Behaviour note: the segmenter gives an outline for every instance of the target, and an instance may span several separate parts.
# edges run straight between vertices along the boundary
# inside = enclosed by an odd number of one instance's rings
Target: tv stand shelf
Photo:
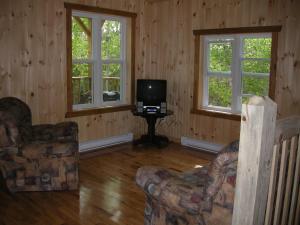
[[[132,111],[133,115],[142,117],[146,119],[148,126],[148,133],[144,135],[142,135],[140,139],[135,140],[133,143],[135,145],[141,145],[146,147],[149,146],[155,146],[159,148],[162,148],[167,146],[169,142],[169,140],[167,137],[155,134],[155,125],[158,118],[162,118],[173,114],[173,112],[167,109],[167,113],[163,114],[164,113],[145,113],[147,112],[140,113],[135,110],[136,111]]]

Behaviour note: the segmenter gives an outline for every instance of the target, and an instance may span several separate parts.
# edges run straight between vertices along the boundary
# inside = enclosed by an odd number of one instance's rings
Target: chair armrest
[[[63,141],[43,142],[37,141],[25,145],[20,148],[19,151],[19,155],[27,159],[32,160],[39,160],[45,158],[60,158],[74,156],[78,157],[78,142],[76,141]]]
[[[169,179],[175,175],[170,171],[159,167],[145,166],[140,168],[139,168],[136,175],[136,181],[137,185],[141,187],[146,193],[147,194],[152,196],[157,197],[160,195],[160,190],[159,185],[163,182]]]
[[[54,124],[46,124],[36,125],[32,126],[33,134],[33,140],[36,141],[66,141],[64,140],[71,141],[77,141],[78,139],[78,127],[77,123],[73,122],[64,122],[53,125]]]
[[[211,208],[212,200],[206,198],[206,188],[208,184],[208,180],[209,178],[206,171],[202,172],[203,177],[199,178],[198,174],[185,174],[182,176],[165,169],[153,167],[142,167],[137,171],[136,181],[139,186],[142,187],[148,196],[154,198],[159,202],[164,205],[178,212],[185,213],[199,214],[203,210],[207,208]],[[206,202],[208,200],[211,202]],[[209,207],[206,206],[209,204]]]

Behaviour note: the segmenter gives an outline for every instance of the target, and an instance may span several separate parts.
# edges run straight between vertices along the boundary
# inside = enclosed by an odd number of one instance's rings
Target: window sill
[[[227,119],[231,120],[240,121],[241,119],[241,115],[239,114],[235,114],[228,112],[219,111],[215,110],[203,109],[193,109],[192,108],[191,113],[196,114],[198,114],[213,117]]]
[[[99,108],[95,108],[79,110],[70,111],[65,114],[65,117],[68,118],[74,117],[87,116],[97,114],[109,113],[123,111],[131,110],[135,107],[132,105],[119,105],[121,106],[107,107]]]

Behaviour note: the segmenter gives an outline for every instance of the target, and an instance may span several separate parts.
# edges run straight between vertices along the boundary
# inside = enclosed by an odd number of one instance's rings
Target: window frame
[[[233,120],[240,120],[240,114],[241,104],[239,96],[241,96],[242,84],[240,77],[242,73],[241,63],[244,58],[242,58],[241,52],[243,44],[243,38],[248,37],[263,37],[268,34],[272,39],[271,49],[270,68],[269,91],[269,96],[274,100],[275,96],[276,74],[277,53],[278,39],[278,33],[281,29],[281,26],[269,26],[265,27],[253,27],[231,28],[196,30],[193,31],[195,44],[194,67],[194,79],[193,102],[193,106],[191,113]],[[207,41],[210,40],[219,39],[222,38],[239,37],[222,43],[230,42],[231,43],[238,41],[232,45],[232,59],[231,71],[227,72],[212,72],[208,71],[209,62],[208,47]],[[228,76],[232,77],[233,86],[232,91],[232,96],[231,109],[216,106],[212,107],[208,106],[208,84],[208,77],[213,75],[214,73],[217,77],[224,76]],[[199,69],[202,65],[202,71]],[[200,42],[202,37],[203,43]],[[202,45],[202,53],[200,47]],[[202,99],[198,98],[202,95]]]
[[[96,7],[69,3],[64,3],[66,10],[66,33],[67,67],[67,111],[65,117],[72,117],[114,112],[129,110],[133,109],[135,88],[135,27],[137,14],[129,12]],[[95,96],[94,91],[100,89],[101,91],[94,103],[88,104],[73,105],[72,72],[72,68],[73,62],[78,63],[85,63],[98,64],[93,66],[93,74],[99,74],[102,69],[102,65],[106,64],[108,65],[115,62],[121,66],[122,70],[120,80],[122,80],[120,88],[120,101],[114,101],[104,102],[102,97],[103,89],[103,76],[98,75],[92,76],[92,99]],[[96,44],[99,45],[99,40],[101,41],[102,36],[95,26],[100,23],[93,20],[100,20],[99,18],[114,20],[121,22],[121,46],[122,47],[120,59],[102,59],[101,55],[101,51],[99,52],[94,51]],[[93,50],[91,59],[72,59],[72,16],[74,15],[82,17],[92,18],[92,38],[92,48]],[[125,32],[126,30],[126,19],[131,19],[131,38],[130,61],[132,63],[127,65],[125,53],[126,54],[126,36]],[[131,90],[126,91],[131,94],[129,104],[125,102],[126,80],[125,73],[130,69],[130,82]],[[98,39],[97,43],[93,39]],[[101,47],[97,47],[96,49],[101,49]]]

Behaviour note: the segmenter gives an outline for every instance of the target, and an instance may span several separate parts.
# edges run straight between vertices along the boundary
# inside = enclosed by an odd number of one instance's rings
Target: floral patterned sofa
[[[239,142],[235,141],[223,149],[217,156],[209,166],[199,168],[180,174],[176,172],[156,167],[143,167],[138,170],[136,177],[137,184],[143,189],[146,194],[145,225],[230,225],[232,220],[237,164]]]
[[[77,124],[73,122],[65,122],[54,125],[47,124],[41,125],[32,125],[31,111],[27,105],[19,99],[10,97],[0,99],[0,174],[4,182],[4,186],[11,192],[24,191],[40,191],[63,190],[73,190],[78,188],[78,142],[77,138],[78,130]]]

